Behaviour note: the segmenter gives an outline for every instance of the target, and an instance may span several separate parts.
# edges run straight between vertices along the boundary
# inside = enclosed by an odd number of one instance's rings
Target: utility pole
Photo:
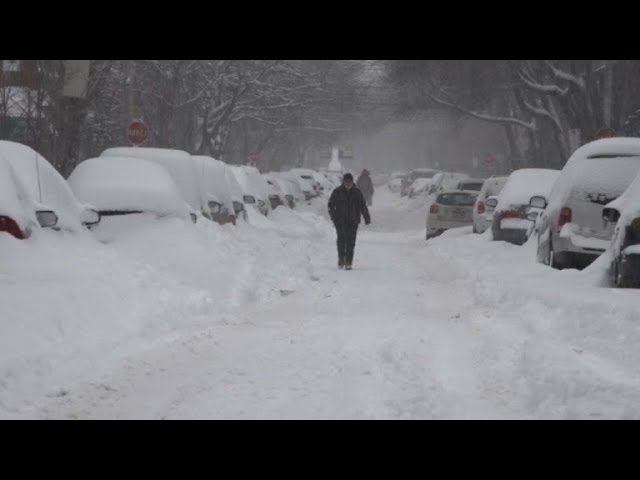
[[[61,102],[62,106],[62,138],[61,163],[63,176],[67,176],[79,161],[80,137],[81,128],[85,110],[90,64],[90,60],[63,60],[62,64],[64,71],[64,82]]]

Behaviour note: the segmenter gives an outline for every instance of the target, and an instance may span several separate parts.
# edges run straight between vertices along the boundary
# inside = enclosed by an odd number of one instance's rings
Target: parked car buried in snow
[[[535,225],[535,219],[532,214],[536,214],[545,207],[551,190],[560,173],[558,170],[532,168],[516,170],[509,177],[498,197],[491,197],[484,202],[491,207],[495,204],[492,225],[493,240],[504,241],[519,245],[525,244]]]
[[[230,168],[242,190],[243,194],[243,202],[247,205],[251,205],[255,207],[264,215],[268,215],[270,208],[268,189],[268,185],[257,169],[253,167],[241,165],[234,165]]]
[[[428,240],[441,234],[448,229],[466,226],[472,224],[472,214],[477,195],[476,191],[450,191],[439,194],[435,200],[430,206],[426,221],[426,239]]]
[[[603,222],[603,210],[607,204],[613,201],[625,192],[640,170],[640,139],[632,138],[608,138],[589,143],[576,150],[566,164],[549,198],[549,204],[538,223],[538,240],[537,261],[558,269],[569,268],[584,268],[591,263],[609,247],[613,232],[611,227]]]
[[[410,190],[416,179],[432,179],[439,171],[434,169],[428,168],[416,168],[410,172],[407,176],[403,178],[400,192],[402,197],[410,195]]]
[[[57,215],[46,207],[39,204],[30,194],[28,190],[17,176],[11,166],[4,158],[0,156],[0,234],[8,234],[20,240],[30,237],[32,232],[39,227],[48,228],[55,227],[58,220]]]
[[[80,163],[69,176],[69,183],[77,197],[96,206],[104,219],[109,218],[136,215],[151,215],[155,217],[181,217],[196,222],[197,217],[194,211],[182,196],[171,175],[161,166],[153,162],[139,158],[132,158],[111,156],[88,159]]]
[[[198,173],[198,178],[200,185],[200,190],[202,197],[202,203],[207,203],[209,212],[202,213],[206,216],[210,215],[210,219],[222,225],[229,223],[236,224],[236,218],[237,214],[233,203],[234,197],[231,186],[228,180],[227,173],[229,166],[223,162],[207,156],[193,156]]]
[[[3,228],[17,232],[16,225],[20,228],[24,236],[28,236],[27,230],[31,230],[33,225],[67,231],[76,232],[86,227],[91,227],[100,222],[100,214],[90,205],[82,204],[74,195],[67,182],[47,160],[28,146],[8,141],[0,141],[0,158],[4,160],[1,175],[7,178],[5,185],[6,192],[3,196],[3,201],[7,206]],[[18,206],[11,198],[18,194],[19,209],[13,212],[9,211]],[[28,222],[28,218],[37,220],[35,224]],[[19,219],[13,216],[20,216],[24,222]],[[10,201],[14,207],[8,207]]]
[[[493,177],[486,179],[478,195],[473,212],[473,233],[483,233],[490,228],[493,220],[493,213],[497,202],[497,198],[508,178],[509,177]],[[495,202],[491,202],[488,206],[486,202],[489,197],[496,197]]]
[[[193,211],[208,218],[213,218],[209,210],[208,201],[205,201],[201,192],[195,161],[192,156],[186,152],[179,150],[156,148],[130,147],[118,147],[105,150],[101,155],[103,157],[117,157],[140,158],[153,162],[163,167],[166,171],[173,179],[181,194]]]
[[[611,243],[609,249],[611,255],[610,272],[613,284],[620,288],[640,288],[640,172],[631,184],[620,197],[606,205],[602,212],[603,222],[605,229],[613,232]]]
[[[425,194],[427,194],[431,183],[431,179],[425,178],[417,178],[412,184],[409,189],[409,198],[413,199],[418,196]]]

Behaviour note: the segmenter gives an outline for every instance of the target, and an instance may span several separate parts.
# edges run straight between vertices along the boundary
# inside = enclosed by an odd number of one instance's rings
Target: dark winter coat
[[[366,203],[361,191],[354,185],[351,189],[347,189],[343,184],[332,191],[328,204],[329,214],[333,222],[338,228],[360,224],[361,219],[361,215],[364,216],[365,223],[369,224],[371,220]]]
[[[367,173],[361,174],[356,183],[356,185],[360,190],[365,198],[369,198],[373,196],[374,191],[374,187],[371,178]]]

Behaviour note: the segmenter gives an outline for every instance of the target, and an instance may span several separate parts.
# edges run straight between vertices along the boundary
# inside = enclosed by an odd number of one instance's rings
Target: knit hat
[[[346,173],[343,178],[343,183],[346,182],[353,182],[353,175],[350,173]]]

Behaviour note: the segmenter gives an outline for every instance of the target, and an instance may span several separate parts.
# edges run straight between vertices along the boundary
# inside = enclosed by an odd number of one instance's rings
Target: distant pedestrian
[[[370,172],[366,169],[364,169],[361,174],[356,183],[357,188],[361,191],[365,199],[368,206],[372,206],[372,199],[374,192],[374,188],[373,183],[370,176]]]
[[[338,264],[339,268],[345,268],[351,271],[358,227],[361,221],[361,216],[363,216],[367,226],[371,223],[370,215],[364,198],[362,193],[354,184],[353,178],[352,174],[348,173],[344,175],[342,185],[334,189],[328,203],[329,215],[334,224],[337,234]]]

